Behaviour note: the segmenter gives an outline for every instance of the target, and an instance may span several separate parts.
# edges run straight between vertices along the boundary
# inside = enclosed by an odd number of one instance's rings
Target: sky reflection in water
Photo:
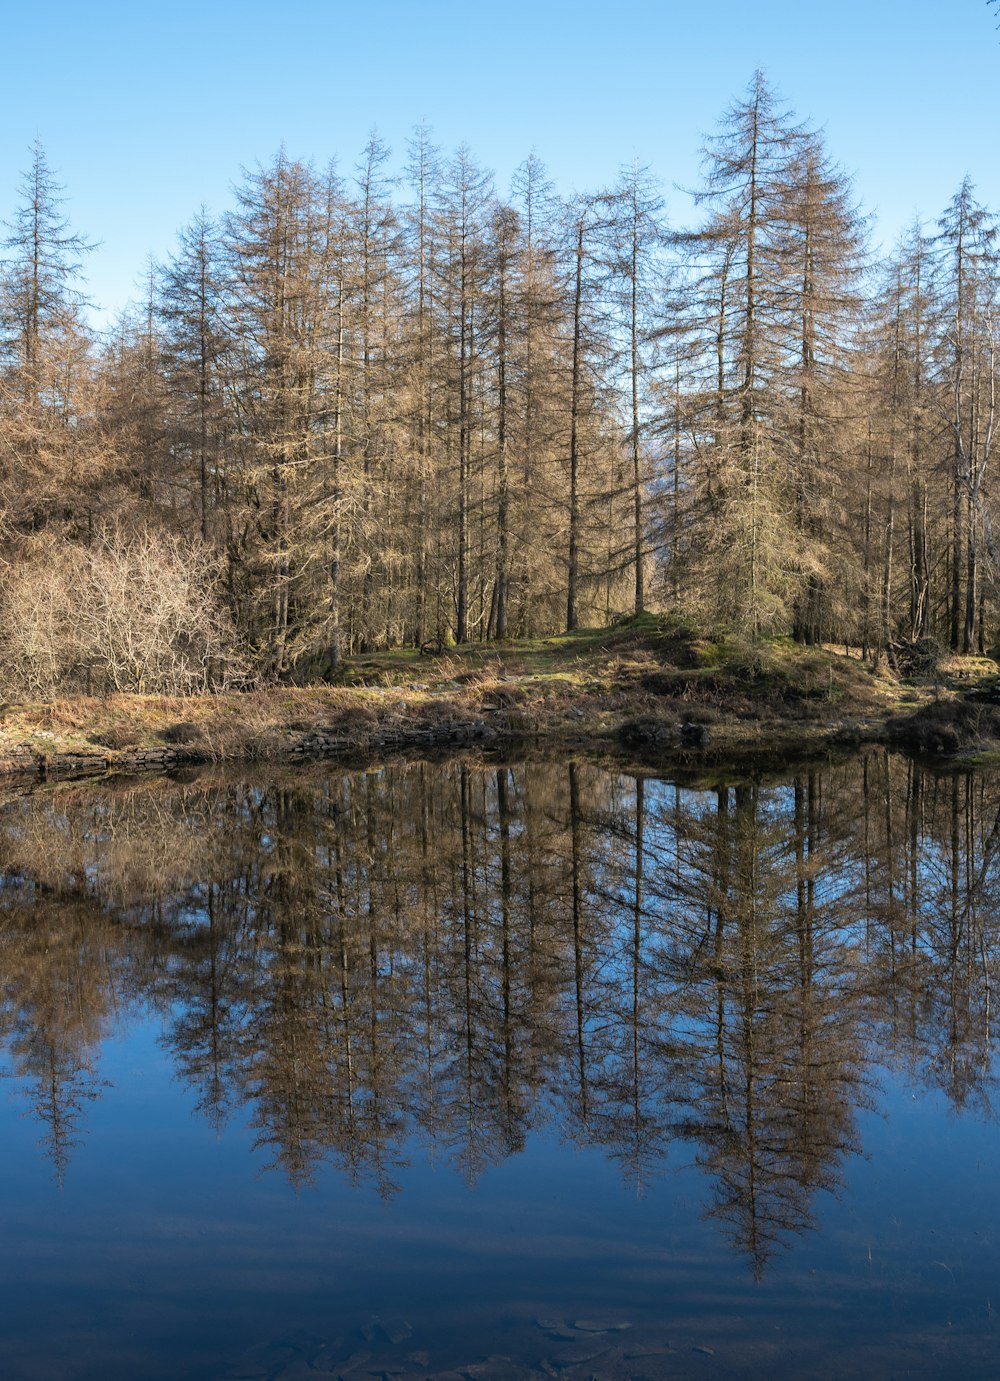
[[[934,774],[878,750],[841,764],[752,778],[667,782],[581,764],[394,764],[378,771],[247,778],[208,774],[183,782],[59,787],[9,799],[0,816],[5,1075],[0,1373],[10,1379],[430,1375],[458,1369],[484,1381],[510,1376],[997,1375],[1000,1263],[992,1012],[1000,967],[1000,776]]]

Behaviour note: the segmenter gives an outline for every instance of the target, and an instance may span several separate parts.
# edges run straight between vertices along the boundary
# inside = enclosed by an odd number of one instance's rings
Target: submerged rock
[[[553,1356],[552,1360],[561,1371],[593,1361],[610,1353],[612,1349],[608,1344],[597,1345],[593,1342],[587,1342],[573,1348],[569,1348]]]
[[[483,1360],[460,1369],[467,1381],[529,1381],[534,1374],[530,1368],[506,1355],[494,1354]]]
[[[339,1363],[337,1367],[337,1374],[343,1376],[348,1375],[362,1366],[371,1359],[372,1353],[362,1350],[353,1354],[345,1361]]]
[[[401,1319],[391,1319],[381,1322],[379,1326],[383,1334],[391,1344],[397,1345],[412,1336],[412,1327],[410,1323]]]
[[[317,1373],[303,1357],[299,1357],[277,1373],[275,1381],[314,1381]]]

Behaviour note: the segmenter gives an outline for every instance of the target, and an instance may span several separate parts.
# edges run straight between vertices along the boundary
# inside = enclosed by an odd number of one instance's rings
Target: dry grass
[[[698,638],[676,626],[647,617],[634,625],[496,646],[472,646],[431,658],[404,651],[365,656],[349,665],[340,684],[185,697],[118,694],[103,698],[79,697],[4,706],[0,720],[0,733],[8,742],[31,743],[43,751],[108,749],[114,752],[184,743],[211,760],[283,758],[298,740],[316,731],[331,731],[363,750],[380,732],[482,718],[507,730],[554,738],[611,738],[627,719],[645,715],[719,724],[732,739],[755,737],[777,725],[817,731],[847,718],[872,722],[941,693],[941,686],[916,686],[874,674],[866,664],[840,650],[798,647],[783,639],[760,643]]]

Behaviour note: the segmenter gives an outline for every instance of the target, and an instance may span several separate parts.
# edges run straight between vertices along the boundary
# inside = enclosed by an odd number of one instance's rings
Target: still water
[[[2,1004],[0,1375],[7,1381],[134,1381],[343,1377],[531,1378],[1000,1376],[1000,1131],[994,1113],[1000,960],[1000,773],[935,774],[877,750],[843,763],[740,778],[643,778],[585,763],[395,763],[368,772],[225,776],[10,792],[0,809]]]

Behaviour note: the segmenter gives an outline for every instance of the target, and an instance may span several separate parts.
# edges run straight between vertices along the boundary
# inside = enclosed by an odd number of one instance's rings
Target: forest
[[[707,631],[853,645],[877,664],[923,644],[967,654],[991,648],[998,619],[990,466],[995,420],[998,265],[995,219],[967,177],[934,222],[916,221],[888,255],[874,252],[872,225],[818,131],[798,121],[758,72],[705,142],[694,226],[669,224],[660,185],[646,166],[626,165],[613,185],[565,199],[532,153],[503,195],[466,146],[447,156],[419,126],[397,176],[391,152],[374,133],[352,167],[312,165],[280,150],[269,164],[242,171],[228,211],[197,210],[165,263],[149,262],[140,299],[98,331],[86,295],[87,238],[72,225],[64,189],[37,143],[6,227],[0,279],[0,679],[9,694],[192,692],[334,678],[345,658],[374,650],[532,637],[657,612]]]

